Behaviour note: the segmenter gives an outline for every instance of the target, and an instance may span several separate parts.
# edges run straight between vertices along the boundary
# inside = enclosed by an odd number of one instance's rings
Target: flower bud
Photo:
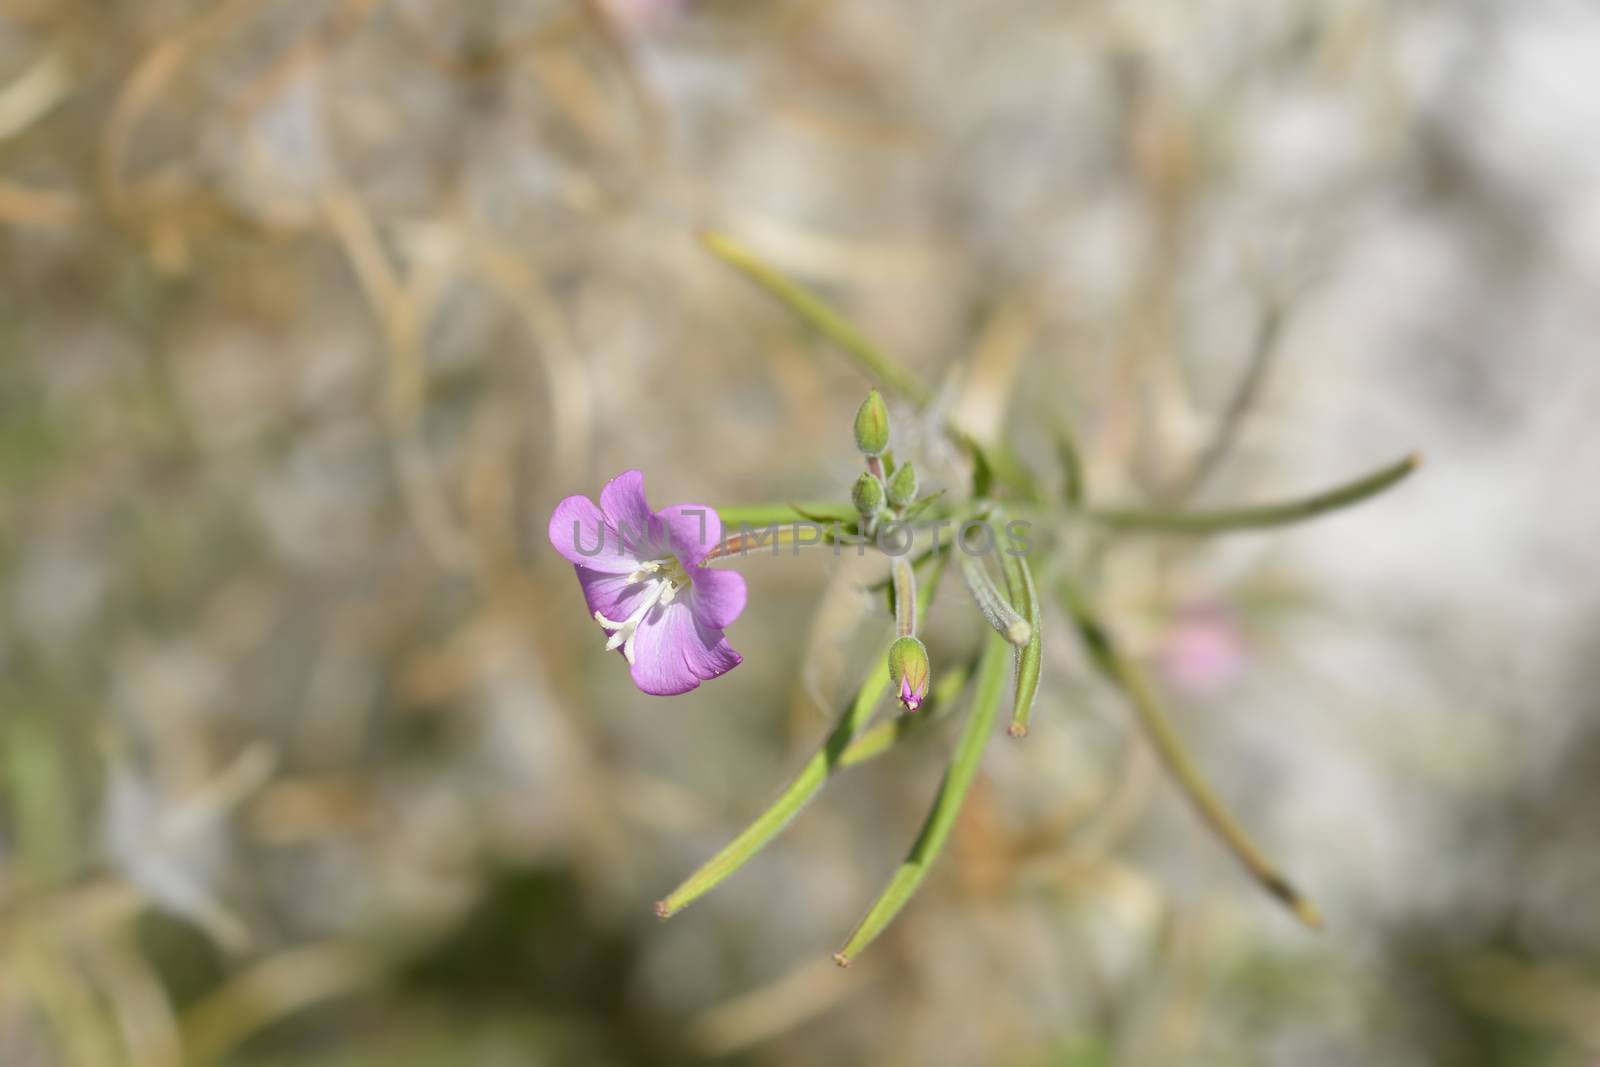
[[[875,475],[869,472],[863,472],[852,487],[852,500],[857,511],[864,519],[876,516],[883,505],[885,497],[883,486]]]
[[[896,687],[898,699],[908,711],[916,711],[923,703],[929,690],[931,669],[926,648],[920,640],[914,637],[900,637],[891,646],[888,660],[891,677]]]
[[[883,399],[876,390],[871,390],[855,415],[854,429],[855,439],[859,451],[868,456],[878,456],[887,448],[889,437],[889,418]]]
[[[911,462],[907,461],[895,470],[888,483],[887,492],[889,504],[896,509],[903,509],[915,501],[918,490],[917,477]]]

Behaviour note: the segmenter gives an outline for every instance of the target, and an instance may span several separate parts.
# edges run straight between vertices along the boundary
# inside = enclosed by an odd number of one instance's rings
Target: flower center
[[[605,648],[609,651],[621,647],[626,660],[631,665],[635,660],[635,637],[637,629],[649,612],[659,604],[664,606],[672,603],[680,589],[689,584],[690,579],[681,562],[674,556],[644,563],[626,578],[629,586],[644,584],[643,598],[627,618],[621,621],[609,619],[597,610],[594,614],[595,621],[610,635]]]

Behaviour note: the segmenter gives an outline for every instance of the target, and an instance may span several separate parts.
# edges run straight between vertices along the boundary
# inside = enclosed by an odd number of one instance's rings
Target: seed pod
[[[963,551],[958,553],[962,574],[975,601],[986,621],[1012,645],[1020,647],[1028,644],[1033,634],[1032,625],[1002,596],[979,559]]]

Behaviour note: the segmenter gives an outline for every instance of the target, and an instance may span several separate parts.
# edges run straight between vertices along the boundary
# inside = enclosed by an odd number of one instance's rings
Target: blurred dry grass
[[[1593,531],[1595,279],[1600,278],[1592,107],[1600,21],[1581,5],[1039,3],[320,0],[7,0],[0,15],[0,1064],[10,1065],[687,1063],[1143,1064],[1576,1064],[1600,1051],[1593,699]],[[1209,768],[1330,912],[1333,936],[1293,932],[1196,830],[1054,619],[1037,730],[1024,746],[996,747],[935,881],[863,965],[841,974],[825,957],[909,838],[939,767],[942,739],[841,782],[751,869],[683,917],[658,926],[648,904],[755,811],[822,729],[851,673],[861,571],[805,560],[751,561],[751,606],[732,635],[748,662],[722,682],[670,704],[639,698],[600,647],[541,525],[554,500],[641,464],[656,503],[836,496],[849,479],[848,420],[865,384],[702,252],[695,231],[728,228],[838,298],[874,335],[942,386],[942,402],[976,432],[1012,427],[1025,454],[1048,466],[1052,424],[1073,422],[1102,497],[1212,500],[1292,492],[1422,445],[1443,469],[1415,501],[1266,546],[1110,545],[1100,585],[1132,643],[1165,671]],[[955,648],[960,607],[942,605],[935,630]]]

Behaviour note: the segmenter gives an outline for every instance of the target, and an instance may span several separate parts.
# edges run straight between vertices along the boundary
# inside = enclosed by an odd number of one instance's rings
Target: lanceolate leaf
[[[721,233],[709,232],[702,235],[703,242],[715,254],[781,302],[798,318],[840,348],[889,391],[921,407],[932,399],[933,391],[913,373],[873,345],[860,331],[819,296],[786,276],[757,256],[754,252]]]
[[[705,232],[701,238],[707,248],[783,304],[800,321],[838,347],[881,385],[886,393],[895,395],[921,409],[928,407],[936,393],[920,377],[869,340],[864,333],[816,293],[783,274],[752,251],[723,233]],[[1016,454],[1002,441],[986,448],[956,427],[947,423],[944,428],[948,435],[972,452],[978,471],[976,495],[987,495],[990,471],[1003,482],[1032,499],[1041,498],[1035,480]],[[893,470],[892,456],[886,467]]]
[[[671,917],[733,874],[779,834],[820,790],[842,762],[847,749],[866,726],[889,684],[886,643],[851,703],[819,749],[803,767],[775,802],[741,833],[672,892],[656,904],[656,913],[663,919]],[[940,556],[918,594],[918,608],[925,611],[942,577],[944,562]]]
[[[983,750],[993,729],[1003,689],[1011,646],[997,633],[988,634],[973,694],[973,705],[951,761],[930,810],[909,854],[834,959],[845,967],[880,935],[920,886],[946,842],[979,767]]]
[[[835,769],[850,742],[865,726],[890,684],[885,654],[876,657],[870,674],[817,753],[812,756],[775,802],[731,842],[655,906],[656,914],[663,919],[670,917],[718,885],[752,858],[787,826],[822,788]]]
[[[1097,522],[1122,530],[1189,536],[1200,536],[1233,530],[1265,528],[1302,521],[1330,511],[1356,504],[1389,488],[1402,480],[1420,466],[1420,456],[1412,455],[1361,478],[1330,490],[1288,502],[1209,511],[1170,512],[1136,508],[1097,508],[1090,513]]]
[[[1015,653],[1016,668],[1012,720],[1007,732],[1013,737],[1023,737],[1028,733],[1042,669],[1042,613],[1036,586],[1026,557],[1002,550],[1000,554],[1003,562],[1014,607],[1027,619],[1031,627],[1029,641]]]
[[[1282,902],[1309,927],[1320,928],[1323,920],[1315,906],[1298,892],[1257,847],[1210,786],[1194,762],[1143,672],[1121,652],[1112,636],[1074,584],[1065,581],[1061,589],[1062,601],[1077,627],[1089,657],[1101,674],[1123,692],[1143,731],[1167,769],[1204,822],[1212,828],[1256,881]]]
[[[1061,463],[1063,478],[1062,494],[1067,505],[1072,508],[1078,507],[1082,502],[1084,494],[1084,478],[1081,456],[1077,446],[1076,439],[1069,425],[1064,422],[1057,424],[1055,436],[1057,454]]]

